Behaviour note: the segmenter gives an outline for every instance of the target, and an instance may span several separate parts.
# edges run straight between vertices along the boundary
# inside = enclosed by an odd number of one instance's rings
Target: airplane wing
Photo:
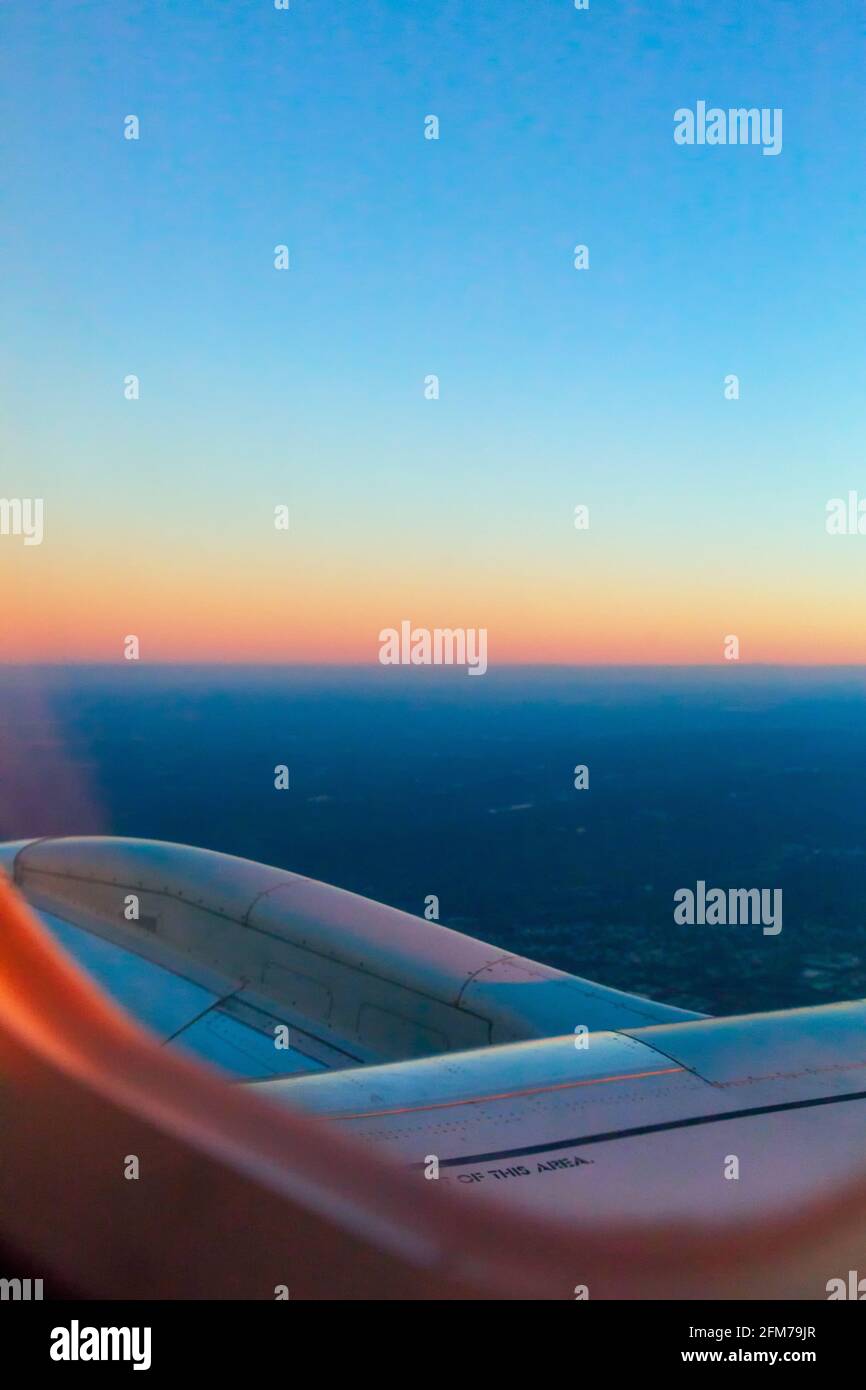
[[[234,1088],[271,1103],[272,1114],[323,1116],[335,1137],[402,1174],[401,1182],[450,1195],[466,1212],[511,1212],[513,1219],[543,1219],[548,1232],[573,1222],[589,1259],[588,1227],[635,1232],[654,1226],[674,1232],[688,1267],[685,1233],[709,1225],[715,1230],[790,1229],[794,1213],[840,1210],[837,1194],[854,1181],[866,1144],[866,1007],[861,1002],[711,1020],[575,978],[439,926],[293,874],[202,850],[151,842],[82,838],[20,842],[0,848],[0,861],[56,940],[169,1049],[198,1055],[247,1085]],[[816,1297],[835,1273],[825,1261],[810,1265],[808,1289]],[[782,1290],[795,1276],[782,1269],[769,1277]],[[750,1279],[760,1270],[760,1253],[752,1252]],[[850,1229],[864,1229],[860,1207]]]
[[[649,1215],[667,1220],[746,1219],[794,1209],[856,1172],[866,1150],[866,1004],[856,1003],[752,1016],[592,1033],[580,1040],[568,1036],[312,1078],[270,1081],[258,1087],[267,1095],[331,1119],[345,1133],[405,1164],[429,1170],[433,1158],[440,1178],[455,1190],[555,1215],[644,1221]]]
[[[579,979],[441,926],[295,874],[205,850],[155,842],[84,837],[17,842],[0,848],[0,861],[60,943],[127,1010],[168,1040],[247,1078],[362,1066],[546,1036],[565,1030],[637,1026],[698,1016]]]

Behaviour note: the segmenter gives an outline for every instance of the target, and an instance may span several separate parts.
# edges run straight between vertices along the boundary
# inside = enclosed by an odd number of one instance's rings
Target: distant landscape
[[[449,670],[129,666],[0,670],[0,834],[4,838],[82,832],[149,837],[191,843],[271,863],[348,888],[422,916],[426,897],[438,896],[442,923],[566,970],[713,1015],[823,1003],[866,995],[866,675],[860,668],[492,668],[482,680]],[[780,936],[765,936],[759,926],[678,926],[673,921],[673,893],[702,879],[710,886],[782,888],[785,922]],[[274,790],[274,767],[289,767],[289,790]],[[575,765],[589,768],[589,789],[574,789]]]

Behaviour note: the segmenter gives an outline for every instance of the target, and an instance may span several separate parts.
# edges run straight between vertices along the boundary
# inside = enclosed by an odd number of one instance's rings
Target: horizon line
[[[377,661],[301,660],[297,661],[253,660],[248,659],[230,660],[217,658],[193,659],[166,658],[158,660],[93,659],[51,660],[41,658],[32,660],[0,660],[0,670],[50,669],[55,670],[78,669],[170,668],[187,669],[192,668],[234,670],[254,669],[283,670],[346,670],[375,673],[387,671],[421,672],[450,671],[455,674],[465,675],[466,663],[383,664]],[[866,671],[866,661],[762,661],[738,659],[709,662],[669,661],[504,661],[489,665],[486,673],[507,670],[559,670],[563,671],[600,670],[695,670],[710,671],[736,669],[819,671],[839,670]]]

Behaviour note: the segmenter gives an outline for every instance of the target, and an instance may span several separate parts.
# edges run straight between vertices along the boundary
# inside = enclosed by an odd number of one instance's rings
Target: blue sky
[[[237,515],[239,479],[249,505],[265,507],[281,488],[312,518],[337,512],[308,553],[357,546],[358,560],[396,544],[404,561],[420,548],[450,542],[462,564],[514,557],[541,574],[574,502],[588,497],[609,525],[608,563],[646,570],[732,537],[756,575],[823,565],[827,549],[811,529],[827,498],[859,483],[866,418],[863,343],[866,21],[860,3],[660,4],[593,0],[585,13],[566,0],[421,4],[294,0],[286,13],[268,3],[28,5],[12,0],[2,16],[4,181],[3,430],[6,493],[51,492],[85,550],[88,527],[103,536],[124,496],[130,525],[178,541],[192,513],[216,540]],[[784,144],[778,159],[751,148],[680,148],[672,142],[673,111],[702,99],[720,106],[782,107]],[[128,371],[143,380],[134,418],[118,387]],[[421,389],[427,372],[440,375],[442,398],[431,408]],[[724,402],[721,381],[731,371],[741,376],[741,401]],[[290,245],[292,271],[272,270],[274,244]],[[572,247],[590,245],[590,272],[573,270]],[[123,140],[123,116],[140,117],[141,140]],[[423,140],[425,114],[441,120],[440,140]],[[846,589],[860,563],[843,560]]]

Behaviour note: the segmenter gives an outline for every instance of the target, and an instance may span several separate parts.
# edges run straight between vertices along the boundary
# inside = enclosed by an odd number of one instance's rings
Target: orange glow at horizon
[[[667,571],[636,573],[637,560],[625,569],[607,561],[581,567],[554,554],[539,573],[525,558],[522,567],[500,568],[486,558],[447,564],[425,554],[411,562],[403,551],[363,563],[358,554],[340,553],[325,566],[317,556],[302,551],[258,556],[253,564],[231,556],[190,552],[161,567],[153,554],[141,564],[139,545],[125,553],[107,547],[92,553],[66,546],[56,552],[0,552],[0,584],[6,600],[0,643],[0,663],[52,663],[121,662],[125,636],[138,636],[142,662],[174,663],[378,665],[380,632],[408,620],[419,628],[486,628],[489,665],[728,665],[722,651],[728,633],[739,637],[741,661],[790,665],[858,665],[866,662],[866,597],[848,583],[844,604],[836,602],[832,584],[820,589],[804,575],[784,586],[779,580],[695,571],[687,585]]]

